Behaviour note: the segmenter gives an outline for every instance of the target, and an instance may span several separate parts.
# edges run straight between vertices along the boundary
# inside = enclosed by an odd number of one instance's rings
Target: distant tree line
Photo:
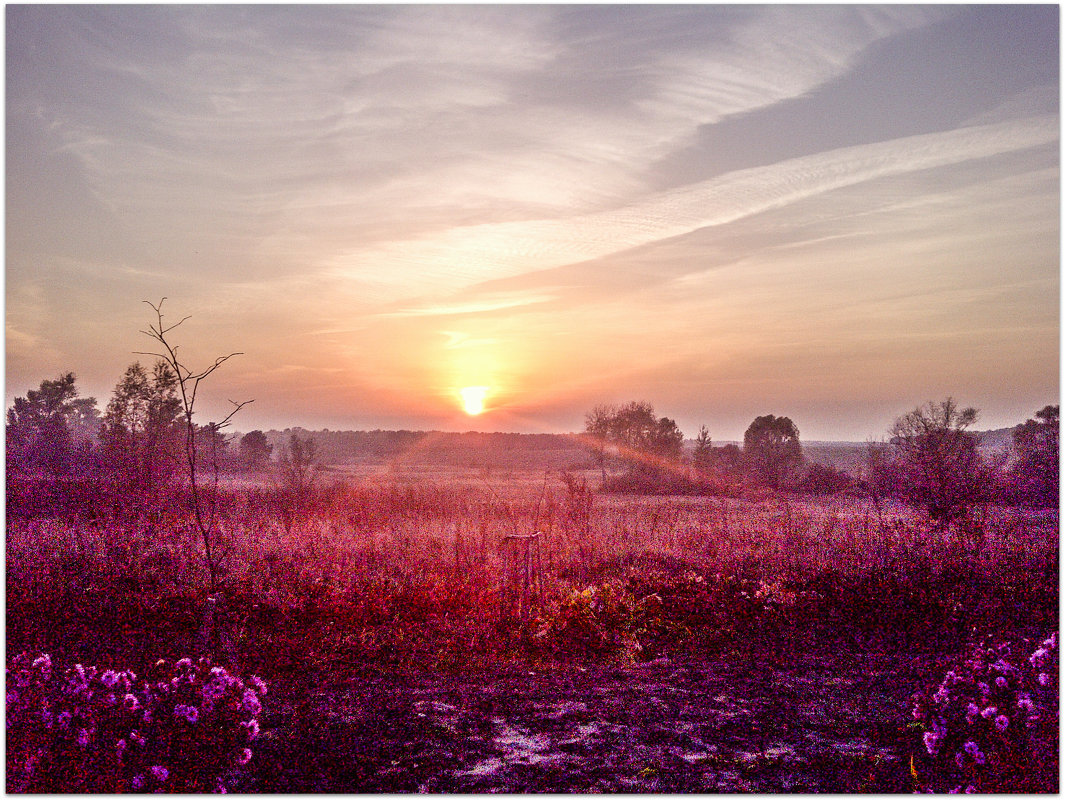
[[[989,458],[980,452],[976,436],[967,429],[979,418],[975,408],[960,409],[951,397],[942,402],[925,404],[895,421],[885,442],[869,445],[864,464],[856,475],[805,459],[797,425],[788,417],[762,414],[746,429],[742,447],[731,443],[716,448],[706,427],[701,427],[689,455],[683,447],[684,437],[672,419],[657,416],[652,405],[644,401],[594,407],[585,417],[584,439],[602,476],[603,491],[687,493],[738,495],[755,490],[824,494],[843,492],[867,495],[877,503],[892,497],[924,510],[929,518],[945,525],[964,519],[980,504],[1000,503],[1038,507],[1057,507],[1059,495],[1058,441],[1059,433],[1059,406],[1047,406],[1013,429],[1011,450]]]
[[[101,416],[95,397],[79,397],[74,373],[67,373],[54,380],[44,380],[38,389],[16,398],[7,413],[6,438],[7,474],[33,474],[57,477],[105,471],[112,479],[131,489],[149,491],[168,483],[179,469],[186,418],[179,399],[177,376],[165,361],[158,361],[149,372],[138,361],[126,368]],[[226,470],[255,470],[267,467],[273,448],[262,431],[253,431],[238,439],[227,437],[215,423],[194,424],[196,449],[204,461],[218,461]]]
[[[182,476],[190,442],[197,463],[222,471],[271,473],[302,498],[321,463],[395,457],[414,452],[445,463],[476,463],[490,449],[531,463],[535,460],[515,453],[587,454],[600,472],[604,491],[736,495],[756,491],[822,494],[844,492],[867,496],[877,503],[893,497],[922,509],[931,519],[947,524],[960,520],[982,504],[1002,503],[1036,507],[1056,507],[1059,499],[1059,406],[1050,404],[1013,429],[1009,451],[990,457],[981,451],[971,428],[979,416],[974,408],[960,409],[952,399],[923,405],[895,421],[884,442],[869,444],[862,468],[850,473],[806,459],[797,425],[788,417],[769,414],[756,417],[745,431],[743,444],[714,445],[707,427],[701,427],[690,449],[674,419],[659,415],[647,401],[595,406],[587,415],[579,442],[560,447],[560,435],[543,435],[385,431],[305,432],[301,429],[228,437],[217,423],[190,424],[181,399],[181,383],[171,364],[159,359],[150,369],[135,361],[123,373],[101,414],[95,398],[79,396],[74,373],[65,373],[16,398],[7,412],[6,462],[8,481],[34,476],[51,480],[87,476],[109,483],[124,496],[154,502]]]

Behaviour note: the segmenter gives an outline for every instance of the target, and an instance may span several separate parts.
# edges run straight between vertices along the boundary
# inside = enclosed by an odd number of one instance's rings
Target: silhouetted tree
[[[261,470],[267,466],[270,461],[273,447],[269,443],[265,434],[260,430],[255,430],[244,435],[240,440],[239,449],[241,462],[245,468],[252,470]]]
[[[989,499],[993,486],[993,479],[978,452],[975,436],[965,430],[979,418],[975,408],[959,409],[951,397],[940,403],[930,402],[897,419],[891,430],[891,443],[895,456],[898,488],[903,497],[913,505],[923,509],[932,520],[947,524],[967,516],[973,505]]]
[[[212,364],[195,373],[179,360],[177,353],[178,346],[173,343],[171,333],[189,318],[183,318],[173,325],[165,325],[162,311],[163,299],[157,304],[145,301],[155,312],[156,322],[149,325],[147,330],[142,332],[157,342],[163,350],[158,353],[141,354],[156,356],[166,363],[176,376],[177,394],[180,399],[184,426],[184,462],[190,490],[190,510],[204,546],[204,554],[209,576],[209,592],[213,594],[218,589],[220,534],[216,527],[217,492],[205,493],[200,481],[203,463],[200,457],[201,448],[197,447],[197,426],[194,421],[195,403],[200,384],[237,352],[216,358]],[[252,401],[230,402],[235,407],[221,422],[208,424],[213,444],[217,433],[228,424],[237,411]],[[214,477],[215,490],[218,482],[217,461],[215,463]]]
[[[602,479],[605,483],[606,477],[607,446],[610,442],[612,422],[618,410],[616,406],[609,404],[601,404],[596,406],[585,415],[585,431],[601,470]]]
[[[1057,506],[1059,502],[1059,450],[1060,406],[1048,405],[1036,413],[1035,419],[1030,419],[1013,429],[1013,445],[1017,460],[1010,471],[1011,499],[1024,505],[1043,506]]]
[[[603,460],[609,448],[616,450],[618,459],[629,466],[630,471],[653,475],[668,467],[679,464],[683,445],[683,434],[671,418],[657,417],[651,403],[634,401],[622,406],[597,406],[586,418],[586,433],[603,455]]]
[[[101,441],[108,470],[127,490],[152,496],[157,488],[168,483],[179,466],[181,425],[180,421],[181,405],[176,393],[177,380],[174,371],[165,362],[159,361],[149,375],[138,361],[130,366],[117,385],[105,411],[101,428]]]
[[[798,429],[790,418],[765,415],[756,418],[747,429],[744,436],[744,460],[747,466],[759,479],[772,488],[779,489],[802,462],[802,454]]]
[[[43,381],[38,390],[30,390],[25,397],[16,397],[7,414],[6,439],[6,452],[9,471],[27,470],[43,472],[55,477],[68,473],[75,466],[86,463],[91,455],[96,432],[99,426],[99,415],[94,398],[79,398],[74,373],[67,373],[52,381]]]
[[[696,439],[692,456],[692,464],[697,474],[704,475],[708,473],[713,465],[713,450],[711,438],[708,430],[705,425],[700,427],[699,433]]]

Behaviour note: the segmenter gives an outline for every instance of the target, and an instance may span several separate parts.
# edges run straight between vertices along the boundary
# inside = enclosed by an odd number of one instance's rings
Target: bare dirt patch
[[[928,656],[879,654],[822,656],[803,654],[779,663],[665,659],[630,667],[587,666],[544,670],[521,668],[455,676],[426,673],[353,677],[333,686],[304,693],[299,688],[278,686],[266,723],[270,727],[257,753],[257,767],[240,790],[260,792],[820,792],[909,792],[908,757],[914,740],[907,730],[910,694],[937,665]]]

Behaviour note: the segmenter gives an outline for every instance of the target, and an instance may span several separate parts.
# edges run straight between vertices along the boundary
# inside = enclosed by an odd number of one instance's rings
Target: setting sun
[[[460,393],[464,409],[467,414],[473,416],[478,415],[484,411],[484,406],[489,387],[483,386],[471,386],[460,389]]]

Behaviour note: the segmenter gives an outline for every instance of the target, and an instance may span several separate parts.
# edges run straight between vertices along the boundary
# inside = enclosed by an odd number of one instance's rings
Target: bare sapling
[[[206,565],[209,576],[209,594],[213,595],[217,592],[220,566],[222,560],[220,534],[217,525],[217,488],[219,472],[217,458],[214,458],[218,433],[229,424],[235,413],[253,401],[230,402],[234,407],[222,421],[209,423],[206,427],[212,446],[212,491],[206,493],[201,484],[201,464],[196,442],[197,427],[194,421],[195,404],[200,384],[217,370],[221,365],[234,356],[243,354],[236,352],[215,358],[214,362],[196,373],[180,361],[178,354],[179,346],[171,342],[170,334],[190,317],[185,317],[173,324],[165,325],[162,310],[165,297],[156,304],[144,301],[156,313],[156,322],[142,332],[160,344],[161,352],[137,353],[159,357],[176,373],[183,414],[184,430],[184,468],[189,481],[189,503],[193,520],[203,542]]]

